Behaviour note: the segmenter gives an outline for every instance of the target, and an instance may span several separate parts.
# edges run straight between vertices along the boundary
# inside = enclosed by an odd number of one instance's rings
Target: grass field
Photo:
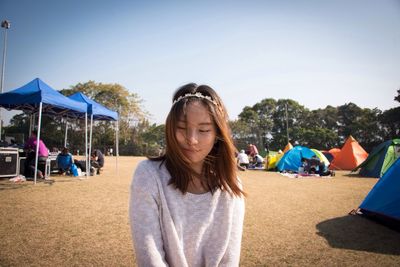
[[[376,182],[376,178],[360,178],[345,172],[337,172],[334,178],[289,178],[273,172],[257,171],[240,172],[246,191],[249,195],[246,200],[246,212],[242,245],[241,266],[400,266],[400,233],[358,216],[347,215],[350,211],[358,206]],[[53,176],[54,182],[26,182],[15,184],[5,179],[0,179],[0,266],[135,266],[135,256],[131,240],[128,216],[129,187],[133,171],[140,158],[134,157],[119,157],[117,174],[115,157],[106,157],[106,170],[100,175],[81,180],[65,176]]]

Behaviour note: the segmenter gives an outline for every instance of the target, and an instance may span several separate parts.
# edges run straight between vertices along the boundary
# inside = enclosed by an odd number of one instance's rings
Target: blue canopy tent
[[[74,118],[85,118],[86,124],[87,126],[87,108],[85,104],[71,99],[63,95],[48,85],[38,78],[37,78],[17,89],[1,94],[0,95],[0,106],[8,110],[20,110],[32,115],[38,113],[38,128],[37,143],[39,143],[41,126],[41,120],[42,114],[45,115]],[[38,145],[36,148],[36,156],[35,167],[37,170],[38,162]],[[34,177],[34,181],[36,184],[37,174],[35,171]],[[87,131],[85,138],[87,142]]]
[[[87,114],[93,116],[94,121],[95,120],[114,121],[118,121],[118,113],[105,107],[97,102],[89,98],[81,92],[78,92],[68,97],[71,99],[87,104]]]
[[[89,151],[89,155],[91,154],[92,132],[93,120],[108,121],[116,121],[116,151],[117,163],[118,161],[119,152],[118,141],[118,113],[109,109],[105,107],[99,103],[89,98],[81,92],[78,92],[68,97],[71,99],[78,101],[87,105],[87,114],[89,114],[91,119],[90,120]],[[87,162],[91,162],[88,159]],[[90,165],[88,167],[90,170]],[[117,169],[118,171],[118,164]]]

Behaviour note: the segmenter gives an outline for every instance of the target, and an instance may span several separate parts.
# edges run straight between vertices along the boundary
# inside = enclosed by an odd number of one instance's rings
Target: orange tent
[[[341,149],[339,148],[333,148],[329,150],[328,153],[329,153],[334,157],[332,158],[336,158],[340,153]]]
[[[288,151],[293,148],[293,146],[289,141],[288,143],[283,150],[283,154],[284,153]]]
[[[352,170],[362,163],[368,156],[368,154],[351,135],[350,135],[341,149],[340,153],[336,156],[332,162],[331,161],[330,169],[339,170]]]

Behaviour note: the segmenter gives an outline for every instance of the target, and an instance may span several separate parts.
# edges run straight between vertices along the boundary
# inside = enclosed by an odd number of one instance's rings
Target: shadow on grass
[[[8,181],[5,181],[1,180],[0,183],[0,191],[5,190],[7,190],[20,189],[30,185],[31,184],[29,184],[25,182],[16,183]]]
[[[379,178],[373,177],[361,176],[359,173],[353,172],[349,172],[351,173],[343,174],[344,177],[355,178],[371,179],[379,180],[377,179]]]
[[[5,179],[0,179],[0,191],[5,190],[11,190],[25,188],[25,187],[34,185],[32,182],[34,181],[33,178],[27,178],[26,181],[22,182],[15,182],[9,181],[9,178]],[[41,183],[51,185],[56,181],[51,179],[50,180],[38,179],[37,179],[36,183]]]
[[[354,215],[347,215],[349,216],[340,217],[323,221],[315,226],[318,230],[317,234],[325,238],[331,247],[342,249],[348,249],[360,251],[364,251],[382,254],[400,255],[400,237],[400,233],[390,229],[382,225],[362,217]]]
[[[72,182],[77,182],[81,181],[81,180],[74,177],[72,178],[61,178],[61,179],[59,178],[55,180],[57,183]]]

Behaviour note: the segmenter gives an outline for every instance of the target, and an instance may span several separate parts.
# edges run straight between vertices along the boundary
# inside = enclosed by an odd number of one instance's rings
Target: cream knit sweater
[[[192,267],[199,266],[239,266],[240,252],[244,213],[244,198],[233,197],[227,192],[218,190],[213,194],[209,193],[201,194],[182,193],[173,186],[168,184],[171,177],[164,164],[160,166],[160,162],[145,160],[140,163],[136,169],[131,186],[131,191],[129,211],[136,260],[139,266],[166,266],[183,267],[188,266]]]

